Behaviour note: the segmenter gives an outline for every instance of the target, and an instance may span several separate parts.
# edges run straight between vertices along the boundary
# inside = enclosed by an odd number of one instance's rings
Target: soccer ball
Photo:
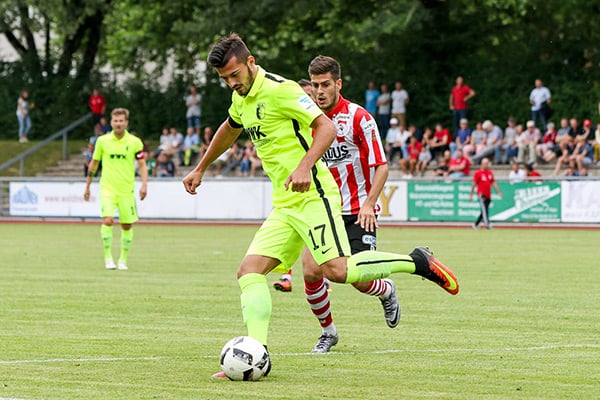
[[[254,338],[247,336],[240,336],[232,339],[226,343],[221,352],[220,359],[222,370],[230,380],[237,381],[256,381],[262,378],[270,370],[270,360],[268,352],[262,344]]]

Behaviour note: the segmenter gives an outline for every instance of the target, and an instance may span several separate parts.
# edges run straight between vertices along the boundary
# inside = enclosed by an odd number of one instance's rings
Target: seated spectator
[[[204,127],[204,135],[203,140],[201,146],[199,157],[202,157],[208,147],[208,146],[211,142],[214,135],[213,129],[209,126]]]
[[[585,177],[589,176],[589,171],[585,167],[580,171],[571,167],[570,167],[565,170],[564,176],[577,177]]]
[[[449,174],[449,163],[451,158],[451,154],[449,150],[446,150],[444,153],[442,158],[438,161],[438,165],[434,171],[434,176],[439,177],[447,177]]]
[[[198,133],[196,133],[194,127],[188,127],[181,148],[180,152],[179,157],[183,161],[182,165],[187,166],[191,164],[192,155],[197,155],[200,150],[200,138]]]
[[[88,177],[89,164],[91,163],[94,150],[94,145],[90,143],[88,143],[87,148],[84,152],[83,154],[84,158],[84,177]],[[98,171],[97,169],[95,177],[96,175],[97,177]]]
[[[452,157],[457,157],[457,150],[459,149],[463,150],[465,146],[469,143],[472,132],[468,125],[468,120],[465,118],[461,118],[459,124],[459,128],[456,134],[455,140],[450,144],[450,148]]]
[[[409,143],[407,147],[407,153],[408,157],[406,157],[400,160],[400,166],[404,174],[404,177],[407,178],[411,177],[415,175],[417,171],[417,165],[422,149],[422,143],[417,140],[417,137],[413,136],[410,136]]]
[[[179,152],[183,146],[183,142],[184,138],[182,134],[176,130],[178,129],[172,126],[169,130],[169,141],[168,146],[169,146],[166,150],[167,154],[173,156],[178,156]]]
[[[482,159],[487,157],[488,159],[493,154],[495,155],[494,162],[499,164],[501,161],[501,147],[503,136],[502,129],[498,126],[493,124],[490,120],[483,121],[482,128],[485,133],[485,140],[483,143],[484,146],[482,150],[476,153],[472,158],[472,160],[475,165],[479,165]]]
[[[576,169],[578,171],[582,171],[584,167],[590,165],[592,162],[591,146],[587,142],[585,136],[578,136],[577,143],[575,149],[571,157],[571,167]]]
[[[456,157],[451,157],[451,158],[448,164],[448,177],[452,179],[458,179],[463,178],[469,176],[470,170],[471,162],[468,158],[464,156],[462,149],[458,149]]]
[[[526,172],[520,168],[520,164],[517,162],[513,162],[511,165],[511,171],[510,171],[508,176],[510,183],[516,183],[525,181],[526,176]]]
[[[466,157],[471,157],[478,154],[482,152],[484,148],[486,140],[486,134],[482,127],[482,123],[477,121],[476,125],[476,129],[472,131],[469,143],[464,146],[463,152]]]
[[[426,146],[423,142],[419,142],[421,143],[421,150],[419,154],[417,163],[416,168],[416,172],[418,176],[423,176],[425,173],[427,169],[428,165],[431,160],[431,154],[427,145]]]
[[[154,170],[154,176],[159,177],[175,177],[177,173],[175,164],[172,160],[170,155],[168,155],[166,151],[161,151],[158,156],[156,166]]]
[[[594,157],[593,159],[595,163],[600,163],[600,123],[598,123],[595,132],[595,137],[593,147],[593,151]]]
[[[541,174],[536,170],[534,168],[534,164],[528,163],[526,164],[525,165],[525,169],[527,180],[527,181],[532,182],[542,182]]]
[[[153,151],[146,154],[145,153],[145,157],[146,163],[148,176],[157,176],[155,175],[156,165],[156,160],[158,153],[157,153]],[[136,176],[140,176],[137,170],[137,162],[136,164]]]
[[[450,149],[450,144],[452,140],[452,137],[450,133],[441,123],[437,123],[434,131],[432,140],[429,146],[429,148],[433,158],[437,160],[439,157],[443,156],[446,151]]]
[[[535,149],[541,138],[541,134],[539,130],[535,125],[534,121],[531,120],[527,122],[527,128],[522,134],[522,139],[519,144],[518,159],[519,163],[523,163],[526,155],[528,156],[528,163],[535,163],[536,159],[536,154]]]
[[[385,147],[386,155],[388,162],[390,166],[395,164],[394,159],[397,153],[402,160],[402,144],[403,129],[399,126],[398,121],[395,117],[390,120],[390,127],[387,132],[385,140]]]
[[[547,129],[542,138],[541,142],[536,147],[536,153],[538,160],[542,160],[544,162],[548,162],[553,161],[556,157],[556,153],[555,151],[557,147],[556,140],[557,135],[557,131],[555,128],[554,123],[548,121],[547,125]]]
[[[516,145],[517,127],[515,119],[512,117],[510,117],[507,122],[507,126],[504,131],[504,135],[502,141],[497,146],[495,151],[496,155],[501,154],[500,160],[500,164],[509,164],[510,156],[509,149],[514,150],[514,155],[516,157],[518,149]]]
[[[163,128],[159,141],[159,143],[158,152],[163,151],[168,151],[170,147],[170,143],[169,132],[168,128]]]
[[[262,161],[258,158],[255,147],[251,140],[247,140],[245,144],[244,150],[244,154],[242,158],[241,165],[241,171],[242,176],[249,176],[253,177],[256,175],[256,171],[262,167]],[[249,166],[249,171],[247,170]]]
[[[568,165],[566,166],[571,166],[571,158],[575,150],[575,146],[574,142],[570,141],[564,144],[564,149],[561,150],[561,155],[557,159],[556,166],[553,173],[554,176],[558,176],[563,166]]]
[[[226,162],[221,174],[224,176],[228,176],[232,170],[236,169],[241,163],[244,153],[244,148],[240,144],[240,143],[236,141],[232,145],[228,152],[227,162]]]

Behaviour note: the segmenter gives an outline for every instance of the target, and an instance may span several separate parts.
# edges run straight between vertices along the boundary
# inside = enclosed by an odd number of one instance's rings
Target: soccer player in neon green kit
[[[385,277],[398,272],[416,274],[432,281],[453,295],[459,292],[458,282],[452,271],[439,262],[426,247],[417,247],[408,255],[404,255],[374,251],[366,251],[350,256],[350,248],[341,213],[341,198],[337,184],[321,158],[336,136],[336,127],[297,83],[268,72],[258,66],[244,42],[237,34],[233,33],[216,41],[210,51],[207,63],[215,68],[222,80],[233,90],[229,116],[219,127],[207,150],[194,169],[183,180],[185,190],[194,196],[206,170],[217,157],[229,148],[244,130],[251,138],[263,163],[263,169],[271,180],[273,209],[255,235],[237,272],[241,293],[242,316],[250,337],[254,337],[266,346],[272,305],[266,274],[272,271],[287,272],[306,245],[329,281],[340,283],[362,282]],[[221,371],[213,377],[225,377]]]
[[[103,165],[100,183],[100,192],[101,214],[103,221],[101,227],[101,237],[103,244],[106,269],[128,270],[127,257],[133,238],[133,225],[138,219],[135,195],[135,168],[134,161],[137,161],[142,182],[139,194],[141,201],[147,196],[147,182],[148,174],[143,151],[143,144],[141,140],[127,131],[129,111],[123,108],[115,108],[111,114],[111,126],[113,130],[97,139],[93,156],[88,171],[84,196],[86,202],[90,197],[90,184],[101,160]],[[112,250],[112,229],[116,209],[119,209],[119,221],[121,225],[121,244],[120,255],[117,266],[113,261]]]

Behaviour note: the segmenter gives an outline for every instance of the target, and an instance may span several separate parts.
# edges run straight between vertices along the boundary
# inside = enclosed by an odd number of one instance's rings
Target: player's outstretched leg
[[[453,295],[457,294],[459,290],[459,285],[456,277],[453,272],[433,256],[433,252],[427,247],[421,246],[414,249],[410,254],[414,261],[415,265],[415,271],[414,273],[437,284],[449,293]]]

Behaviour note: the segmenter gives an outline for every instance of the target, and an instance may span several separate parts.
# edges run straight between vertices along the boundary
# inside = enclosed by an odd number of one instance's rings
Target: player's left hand
[[[311,170],[303,170],[298,168],[292,172],[292,173],[287,179],[285,183],[285,189],[287,190],[291,187],[292,192],[305,192],[309,190],[311,182]]]
[[[367,207],[367,209],[363,206],[359,212],[357,220],[355,224],[360,225],[362,229],[363,229],[367,232],[374,232],[378,225],[376,217],[374,212],[371,207]]]
[[[146,198],[147,194],[147,188],[144,186],[143,185],[140,189],[139,193],[140,199],[141,200],[143,201]]]

